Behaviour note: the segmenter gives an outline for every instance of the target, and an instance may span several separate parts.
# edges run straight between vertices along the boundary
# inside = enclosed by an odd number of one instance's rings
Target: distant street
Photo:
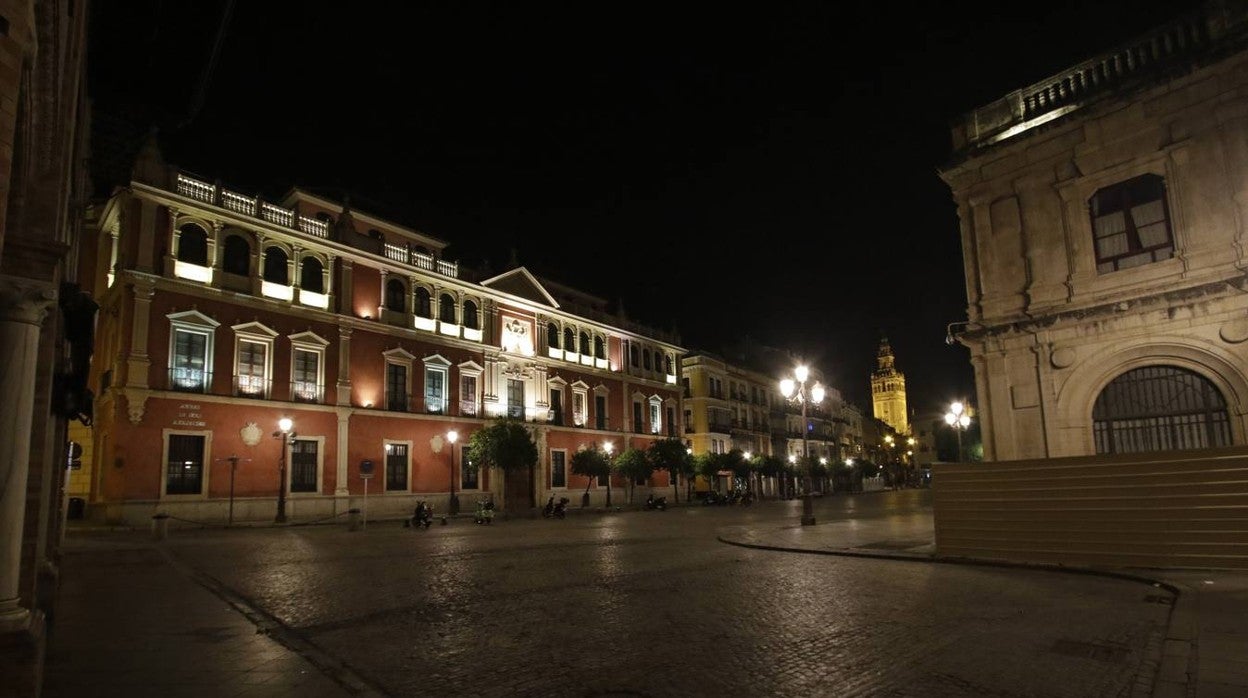
[[[799,500],[730,507],[690,506],[604,514],[573,511],[566,520],[500,519],[486,527],[465,518],[426,530],[406,529],[396,521],[371,522],[365,532],[325,526],[172,532],[164,546],[179,566],[251,612],[277,636],[381,695],[774,696],[1131,696],[1145,648],[1164,631],[1167,605],[1147,602],[1146,585],[1089,575],[753,550],[717,541],[747,531],[797,524]],[[927,490],[828,497],[816,506],[820,532],[856,530],[928,510]],[[139,533],[71,533],[66,585],[88,584],[93,567],[117,559],[106,546],[150,545]]]

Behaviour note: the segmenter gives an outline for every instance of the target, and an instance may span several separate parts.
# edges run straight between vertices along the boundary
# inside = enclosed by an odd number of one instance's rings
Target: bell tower
[[[871,380],[873,411],[874,417],[888,424],[899,433],[908,434],[910,429],[906,401],[905,376],[894,367],[895,360],[887,337],[882,337],[877,354],[877,368],[872,374]]]

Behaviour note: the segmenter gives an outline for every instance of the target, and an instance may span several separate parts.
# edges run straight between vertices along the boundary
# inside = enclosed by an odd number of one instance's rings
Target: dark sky
[[[683,3],[354,3],[276,0],[232,4],[224,0],[97,2],[93,6],[90,90],[107,138],[134,141],[118,123],[159,126],[166,160],[238,191],[278,196],[295,184],[349,194],[354,207],[384,215],[451,243],[447,257],[503,271],[513,253],[535,273],[623,304],[628,317],[681,333],[685,347],[715,351],[742,336],[804,355],[868,413],[869,377],[881,333],[889,336],[916,410],[939,409],[955,398],[974,397],[968,351],[944,344],[945,324],[965,317],[966,298],[956,211],[937,170],[950,155],[949,124],[954,117],[1162,23],[1196,4],[1172,1]]]

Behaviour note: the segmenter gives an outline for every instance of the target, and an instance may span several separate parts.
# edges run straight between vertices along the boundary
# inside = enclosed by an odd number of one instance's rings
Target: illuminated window
[[[661,400],[657,397],[652,397],[649,402],[649,416],[650,420],[649,427],[649,433],[654,434],[659,434],[662,428],[661,409]]]
[[[409,443],[386,442],[384,447],[386,462],[386,476],[385,487],[387,491],[408,491],[408,479],[410,463],[409,454]]]
[[[166,471],[164,495],[197,495],[203,493],[205,449],[206,436],[198,434],[167,434],[167,447]]]
[[[449,375],[448,365],[439,361],[440,357],[433,357],[433,359],[427,359],[425,367],[425,404],[426,412],[432,414],[442,414],[446,412],[447,406],[447,387]]]
[[[178,391],[202,393],[208,391],[211,386],[215,329],[220,323],[196,311],[185,311],[166,316],[170,320],[169,375],[169,388]]]
[[[266,398],[269,392],[273,342],[276,332],[257,322],[233,326],[236,338],[235,353],[235,375],[234,394],[241,397]]]
[[[1131,268],[1171,258],[1175,252],[1168,217],[1164,179],[1159,175],[1147,174],[1098,190],[1089,201],[1096,253],[1097,271],[1102,273]]]

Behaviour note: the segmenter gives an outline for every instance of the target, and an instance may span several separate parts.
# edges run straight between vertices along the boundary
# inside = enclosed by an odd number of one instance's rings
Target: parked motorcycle
[[[644,508],[647,510],[654,510],[665,511],[666,507],[666,497],[664,496],[656,498],[653,494],[650,494],[645,502]]]
[[[491,498],[487,500],[478,500],[476,510],[474,516],[474,523],[479,524],[491,524],[494,517],[494,504]]]
[[[405,526],[410,527],[423,528],[427,529],[431,525],[433,518],[432,507],[421,500],[416,507],[413,516],[409,519],[405,521]]]
[[[566,515],[567,506],[570,500],[566,497],[561,497],[557,503],[552,495],[543,509],[542,514],[543,518],[556,518],[563,519]]]

